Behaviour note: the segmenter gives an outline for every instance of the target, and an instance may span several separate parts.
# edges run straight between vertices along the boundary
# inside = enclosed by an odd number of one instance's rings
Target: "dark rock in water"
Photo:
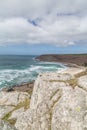
[[[0,120],[0,130],[17,130],[15,127],[4,121]]]
[[[12,88],[8,88],[7,91],[8,92],[14,91],[14,88],[10,87]]]

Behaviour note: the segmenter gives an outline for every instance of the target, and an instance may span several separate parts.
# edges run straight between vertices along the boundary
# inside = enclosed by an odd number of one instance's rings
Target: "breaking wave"
[[[10,69],[11,68],[7,69],[5,67],[2,69],[0,69],[0,88],[5,87],[7,87],[21,84],[23,83],[32,81],[36,79],[37,75],[41,72],[53,71],[57,71],[61,70],[65,68],[62,64],[55,63],[45,62],[34,61],[34,62],[29,61],[28,65],[26,67],[25,64],[23,65],[20,64],[19,68],[17,67],[18,68],[14,67],[16,68],[12,67],[14,68],[10,67],[12,68]]]

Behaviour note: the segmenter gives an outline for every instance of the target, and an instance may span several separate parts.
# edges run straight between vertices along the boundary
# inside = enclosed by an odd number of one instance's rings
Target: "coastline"
[[[32,82],[25,83],[23,84],[17,85],[10,87],[6,88],[2,88],[2,90],[0,91],[10,92],[14,91],[25,92],[31,93],[33,91],[34,83],[36,81],[32,81]]]
[[[30,82],[18,85],[12,86],[13,87],[2,88],[1,91],[10,92],[16,91],[21,92],[26,92],[30,94],[32,93],[34,86],[35,81],[32,81]],[[80,71],[82,67],[82,69],[86,67],[77,66],[73,66],[72,63],[70,67],[67,63],[67,65],[66,68],[64,68],[55,72],[60,73],[65,73],[63,72],[67,73],[70,72],[71,74],[71,72],[75,73],[79,71],[79,69]],[[76,68],[76,72],[75,71]],[[49,71],[48,73],[50,73]],[[46,72],[45,71],[45,73],[46,73]]]
[[[26,92],[31,93],[33,91],[34,83],[36,81],[30,81],[32,82],[21,83],[23,84],[12,86],[13,87],[9,87],[5,88],[7,87],[1,89],[1,91],[12,92],[10,91],[15,91]],[[51,62],[55,63],[58,63],[62,65],[64,65],[62,66],[66,68],[63,68],[57,71],[59,73],[61,73],[65,71],[66,72],[68,71],[66,70],[71,70],[75,68],[80,68],[80,69],[84,67],[77,64],[66,62],[58,62],[56,61],[54,62],[54,60],[52,61],[46,61],[42,60],[37,57],[35,58],[34,59],[34,60],[38,60],[44,62],[49,62],[53,63]]]
[[[87,66],[87,55],[79,54],[64,54],[66,55],[62,54],[44,54],[46,55],[41,55],[35,58],[38,59],[36,60],[47,62],[56,62],[61,63],[69,67],[76,67],[83,66]]]
[[[43,121],[44,123],[44,127],[45,129],[45,125],[50,129],[49,124],[50,124],[51,120],[53,117],[54,121],[55,121],[55,125],[54,126],[58,125],[56,122],[56,119],[61,120],[62,117],[66,117],[64,113],[59,119],[58,113],[64,112],[62,111],[66,112],[66,107],[63,106],[67,106],[67,110],[71,110],[68,108],[72,108],[75,116],[71,115],[70,111],[68,111],[69,115],[72,119],[72,116],[74,121],[76,116],[79,120],[78,112],[78,110],[81,116],[81,111],[79,111],[78,105],[83,109],[83,106],[84,100],[83,100],[86,94],[87,97],[87,86],[86,88],[87,80],[87,71],[86,67],[81,67],[66,67],[66,69],[63,69],[59,71],[53,72],[47,72],[39,74],[39,75],[35,81],[35,84],[33,80],[33,82],[12,87],[14,88],[4,89],[5,90],[0,92],[0,104],[1,106],[0,111],[1,111],[0,115],[1,121],[5,121],[9,123],[9,125],[11,125],[19,130],[23,127],[24,130],[26,130],[33,126],[32,125],[31,121],[30,123],[32,117],[32,120],[33,124],[35,123],[35,129],[37,129],[38,130],[39,128],[37,121],[35,122],[35,118],[38,120],[42,121],[42,118],[45,117]],[[53,109],[56,111],[55,103],[57,104],[57,113],[55,118],[54,118]],[[52,118],[51,119],[49,115],[51,111],[51,116]],[[58,109],[59,107],[63,107],[63,109]],[[50,121],[50,122],[47,122],[47,120],[45,119],[49,119]],[[50,109],[45,105],[48,104]],[[66,118],[67,120],[68,123],[68,118]],[[45,122],[46,122],[48,123],[45,124]],[[77,102],[74,101],[78,100],[77,101]],[[43,130],[43,128],[40,129]],[[65,100],[60,100],[63,99]],[[72,103],[71,101],[72,99]],[[59,104],[60,102],[60,106]],[[76,111],[77,109],[77,113]],[[26,120],[25,118],[26,116]]]
[[[73,63],[66,62],[62,62],[54,61],[56,62],[52,61],[47,61],[51,63],[54,62],[52,63],[57,63],[61,65],[66,68],[79,68],[84,67],[84,66]],[[37,56],[36,59],[37,60],[43,62],[48,62],[46,61],[40,60]]]

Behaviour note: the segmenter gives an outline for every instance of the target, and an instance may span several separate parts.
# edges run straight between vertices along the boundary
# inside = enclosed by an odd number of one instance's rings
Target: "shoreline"
[[[5,91],[5,92],[13,92],[13,91],[19,91],[19,92],[28,92],[28,93],[31,93],[33,90],[35,80],[32,81],[30,82],[23,83],[19,85],[15,85],[10,87],[7,87],[7,88],[6,87],[1,89],[1,91]],[[63,73],[64,71],[67,72],[69,70],[69,71],[76,68],[76,69],[80,69],[83,68],[82,66],[79,66],[75,64],[70,64],[70,63],[60,63],[63,64],[65,66],[65,68],[63,68],[55,72],[58,72],[58,73]],[[86,68],[84,67],[84,68]]]
[[[77,64],[65,62],[62,62],[60,63],[67,67],[71,68],[75,67],[73,68],[79,68],[84,66],[82,66]]]
[[[34,83],[36,81],[32,81],[30,82],[18,85],[12,86],[13,87],[9,87],[5,88],[7,87],[3,88],[2,89],[1,91],[12,92],[10,91],[15,91],[26,92],[31,93],[33,91]]]
[[[4,91],[8,92],[17,91],[25,92],[29,92],[33,90],[35,80],[28,82],[24,83],[26,82],[19,84],[15,84],[17,85],[5,87],[0,89],[0,91]],[[62,64],[60,65],[66,68],[62,68],[56,71],[61,72],[63,71],[68,67],[61,63],[58,64]],[[37,59],[33,58],[35,59],[33,60],[39,60]],[[52,63],[56,63],[58,62],[54,62]],[[44,60],[43,62],[45,62]],[[38,75],[39,75],[39,74],[38,73]]]
[[[76,54],[78,55],[72,54],[64,54],[66,55],[62,54],[44,54],[46,55],[41,55],[37,57],[36,56],[36,60],[42,61],[45,62],[56,62],[64,64],[70,66],[70,67],[75,66],[87,66],[87,53],[86,55]]]
[[[6,87],[1,89],[1,91],[11,92],[11,91],[21,91],[21,92],[29,92],[30,93],[31,91],[33,91],[34,83],[36,81],[26,82],[26,83],[23,83],[19,85],[15,85],[10,87],[10,86],[8,87],[7,88]],[[57,61],[55,61],[51,59],[51,61],[48,60],[48,61],[45,60],[42,60],[43,58],[42,59],[38,57],[41,57],[41,56],[34,58],[34,60],[38,60],[43,62],[51,62],[52,63],[52,62],[58,63],[64,66],[65,68],[63,68],[59,70],[57,72],[61,73],[64,72],[64,71],[67,72],[69,68],[69,70],[73,70],[73,68],[78,68],[78,69],[85,68],[84,66],[73,63],[70,63],[70,62],[62,62],[61,60],[60,62]],[[48,55],[48,58],[50,55]],[[43,56],[43,55],[42,55]],[[45,56],[46,56],[46,55]]]
[[[52,61],[46,61],[40,60],[37,56],[35,60],[37,60],[41,62],[47,62],[52,63],[52,62],[57,64],[57,63],[63,66],[63,67],[67,67],[74,68],[72,67],[77,68],[84,67],[84,66],[73,63],[66,62],[62,62]]]

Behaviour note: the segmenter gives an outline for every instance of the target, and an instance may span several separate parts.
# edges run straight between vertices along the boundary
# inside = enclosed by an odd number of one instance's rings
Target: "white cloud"
[[[44,43],[55,44],[61,46],[73,45],[78,42],[81,41],[87,41],[87,0],[66,0],[68,1],[62,0],[15,0],[1,0],[0,3],[0,45],[3,44],[19,44],[23,43],[34,44],[39,44]]]

